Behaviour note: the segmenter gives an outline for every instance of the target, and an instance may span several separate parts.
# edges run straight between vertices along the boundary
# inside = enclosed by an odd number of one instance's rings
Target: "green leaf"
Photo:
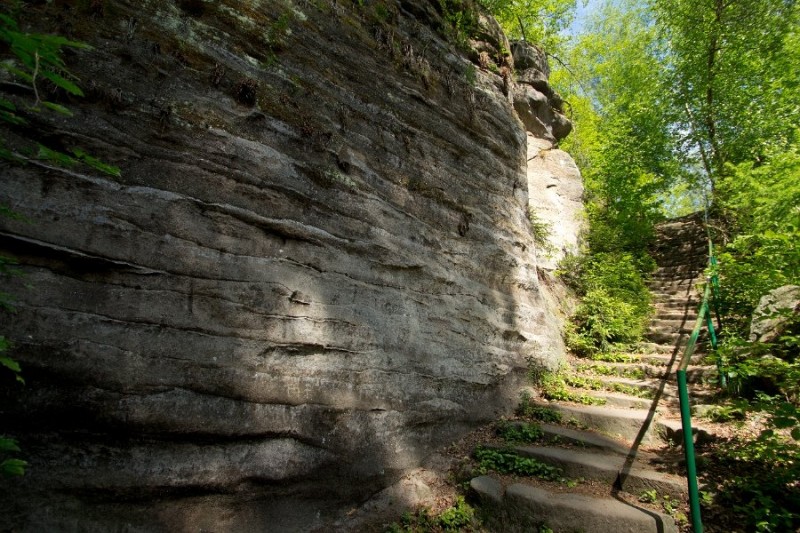
[[[14,162],[18,164],[22,164],[26,161],[17,155],[13,152],[0,145],[0,158],[5,160]],[[2,213],[4,207],[0,206],[0,216]]]
[[[59,104],[47,101],[43,101],[42,104],[45,107],[52,110],[67,116],[73,116],[73,113],[67,108]]]
[[[19,452],[20,450],[15,439],[4,437],[0,437],[0,452]]]
[[[121,177],[121,172],[118,167],[105,163],[100,160],[89,155],[79,149],[73,149],[72,151],[76,158],[91,167],[104,173],[116,177]]]
[[[4,356],[0,356],[0,365],[5,367],[16,373],[21,372],[21,368],[19,364],[14,360],[8,357]]]
[[[792,429],[791,434],[792,438],[795,440],[800,440],[800,427],[796,427]]]
[[[67,167],[76,164],[76,160],[68,155],[58,151],[52,150],[40,144],[38,146],[39,150],[37,156],[39,159],[50,161],[58,165]]]
[[[53,82],[54,84],[70,93],[71,94],[79,96],[84,96],[83,92],[76,84],[57,74],[53,72],[49,71],[45,71],[40,73],[46,78]]]
[[[779,417],[772,418],[772,422],[776,428],[781,429],[789,428],[793,426],[797,423],[797,419],[786,417]]]
[[[4,475],[15,476],[20,476],[25,474],[25,468],[28,464],[25,460],[13,459],[7,459],[0,463],[0,470]]]
[[[32,75],[24,71],[19,69],[8,63],[0,62],[0,68],[1,68],[19,77],[25,81],[32,83],[34,80]]]

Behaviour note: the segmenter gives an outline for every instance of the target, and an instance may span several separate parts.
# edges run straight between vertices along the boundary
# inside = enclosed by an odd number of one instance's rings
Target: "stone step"
[[[669,344],[676,344],[679,338],[680,334],[670,333],[658,331],[649,331],[644,334],[644,338],[650,341],[658,343]]]
[[[551,440],[557,440],[581,446],[581,447],[602,450],[624,456],[628,455],[630,448],[628,445],[604,435],[590,431],[549,424],[541,424],[540,427],[544,434]],[[650,460],[654,455],[646,452],[639,452],[645,459]]]
[[[680,307],[674,306],[664,306],[660,304],[654,306],[655,312],[653,316],[654,319],[663,320],[679,320],[694,324],[697,318],[696,309],[686,309],[685,305]]]
[[[683,286],[669,286],[651,287],[650,290],[653,295],[656,299],[666,297],[682,296],[686,298],[692,297],[696,295],[696,291],[694,286],[685,285]]]
[[[671,267],[667,268],[660,268],[650,274],[650,279],[654,281],[671,281],[687,279],[688,280],[699,280],[703,279],[703,270],[690,267]]]
[[[676,332],[691,332],[696,322],[689,322],[680,318],[665,319],[659,318],[655,318],[650,320],[649,328]]]
[[[594,391],[587,392],[579,389],[575,392],[582,392],[590,396],[604,400],[606,406],[624,409],[648,409],[652,404],[652,400],[629,395],[617,392],[607,391]]]
[[[636,496],[646,490],[656,489],[659,494],[666,494],[675,498],[683,498],[687,491],[685,479],[665,473],[657,472],[648,467],[647,462],[635,459],[618,455],[594,451],[587,451],[562,448],[531,446],[520,446],[512,448],[518,455],[533,458],[550,465],[561,468],[565,477],[576,479],[584,478],[602,481]]]
[[[645,355],[654,354],[670,354],[674,353],[675,349],[674,345],[645,342],[641,342],[636,348],[639,353],[644,355],[641,356],[644,357]]]
[[[537,531],[544,524],[555,533],[571,533],[577,531],[597,533],[678,533],[678,528],[670,516],[644,509],[608,497],[597,497],[580,494],[557,493],[523,483],[515,483],[505,488],[499,480],[489,476],[481,476],[471,480],[470,486],[481,502],[496,518],[501,523],[493,525],[495,530],[502,531]]]
[[[609,384],[618,383],[626,386],[649,391],[654,394],[660,391],[665,398],[677,398],[677,375],[672,371],[667,379],[647,377],[642,379],[634,379],[622,377],[608,376],[600,378],[603,382]],[[717,392],[714,388],[703,385],[703,378],[707,375],[703,372],[694,373],[692,367],[687,370],[687,382],[694,386],[689,388],[689,394],[698,399],[703,398],[707,398]]]
[[[705,268],[708,262],[707,252],[701,252],[689,250],[674,250],[670,253],[664,253],[655,258],[656,264],[660,267],[674,268],[677,267],[683,267],[689,270],[701,270]]]
[[[604,376],[637,377],[636,376],[659,378],[664,376],[665,370],[664,365],[651,365],[644,362],[618,363],[610,363],[590,361],[577,363],[575,367],[575,372],[593,377]]]
[[[657,354],[641,355],[641,362],[652,366],[663,367],[669,366],[670,364],[677,365],[683,354],[681,350],[678,355],[674,357],[672,354]],[[702,364],[707,354],[695,352],[690,359],[690,365],[707,366]]]
[[[587,406],[567,405],[554,402],[548,403],[536,402],[539,406],[550,408],[560,413],[565,423],[576,423],[584,427],[591,428],[608,436],[630,442],[636,441],[641,437],[643,443],[650,445],[662,445],[670,442],[670,436],[666,428],[662,427],[657,418],[652,416],[648,409],[630,409],[601,406]],[[643,428],[649,420],[649,427]],[[643,431],[643,435],[639,435]]]
[[[693,287],[698,281],[702,281],[700,278],[692,277],[687,278],[683,277],[673,278],[675,277],[665,278],[659,278],[661,277],[650,280],[647,284],[648,287],[655,290],[671,288],[684,288]]]
[[[701,298],[694,294],[688,296],[684,295],[668,294],[662,294],[652,293],[654,305],[659,306],[686,309],[696,309],[700,306]]]
[[[580,363],[576,368],[579,373],[586,373],[594,377],[609,376],[629,377],[641,373],[642,377],[657,378],[666,377],[671,380],[677,379],[676,374],[679,358],[676,358],[676,364],[668,372],[665,364],[654,365],[645,363]],[[693,364],[687,368],[687,382],[694,383],[717,378],[717,368],[713,365],[705,365]],[[702,359],[698,357],[694,360]],[[662,358],[662,360],[670,360]]]

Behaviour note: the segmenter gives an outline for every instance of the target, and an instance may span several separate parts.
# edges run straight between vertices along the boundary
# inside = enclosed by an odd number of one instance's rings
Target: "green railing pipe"
[[[678,384],[684,445],[685,456],[687,468],[687,477],[690,505],[690,514],[694,533],[702,533],[703,529],[699,501],[699,494],[692,428],[691,419],[691,411],[688,394],[686,372],[685,368],[677,371]]]
[[[691,407],[689,398],[686,371],[696,346],[700,331],[705,323],[708,329],[712,347],[716,350],[717,340],[710,309],[709,301],[714,283],[713,279],[709,278],[705,286],[702,301],[699,307],[696,322],[677,370],[677,376],[682,428],[684,441],[684,450],[687,469],[687,479],[692,527],[694,533],[703,533],[703,528],[699,500],[699,492],[697,480],[697,471],[691,419]],[[712,245],[709,241],[710,264],[715,264]],[[722,370],[719,368],[719,375],[723,376]]]

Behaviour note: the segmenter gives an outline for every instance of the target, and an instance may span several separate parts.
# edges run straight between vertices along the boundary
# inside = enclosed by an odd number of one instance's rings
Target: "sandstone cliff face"
[[[548,240],[552,249],[544,251],[537,256],[538,267],[551,271],[557,267],[559,261],[569,254],[579,253],[579,238],[584,227],[583,198],[584,190],[581,174],[575,162],[569,154],[557,148],[548,140],[536,137],[528,133],[528,151],[527,174],[530,210],[539,221],[547,225],[550,234]]]
[[[308,530],[323,524],[346,502],[356,502],[392,482],[435,448],[513,406],[529,357],[552,365],[562,349],[558,325],[538,283],[534,249],[527,220],[526,133],[514,109],[519,99],[495,33],[483,32],[464,53],[445,38],[439,4],[416,0],[380,3],[248,1],[113,1],[84,3],[59,2],[29,8],[25,24],[91,43],[95,49],[69,55],[68,63],[87,91],[84,100],[64,101],[75,117],[31,116],[34,136],[52,148],[79,147],[122,168],[120,179],[87,170],[3,165],[0,199],[31,222],[0,218],[0,252],[17,258],[25,275],[6,283],[18,310],[3,316],[3,333],[12,339],[28,385],[3,384],[2,431],[17,437],[31,466],[22,480],[4,481],[0,514],[14,530],[223,531]],[[481,69],[490,51],[502,69]]]

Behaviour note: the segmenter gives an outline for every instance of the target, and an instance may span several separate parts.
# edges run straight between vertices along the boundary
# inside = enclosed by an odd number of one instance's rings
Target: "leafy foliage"
[[[402,517],[399,523],[395,523],[389,526],[386,533],[415,533],[462,532],[478,531],[480,527],[480,522],[474,509],[464,500],[463,496],[458,496],[454,504],[436,516],[432,515],[428,509],[423,508],[414,513],[407,512]]]
[[[563,30],[569,26],[573,19],[576,6],[576,0],[481,0],[481,4],[497,19],[510,39],[523,39],[538,44],[551,53],[558,53],[565,41]]]
[[[743,521],[747,531],[776,533],[787,531],[796,531],[800,524],[800,493],[795,485],[800,477],[800,463],[796,460],[800,455],[800,446],[787,440],[772,432],[766,432],[756,439],[734,440],[723,443],[713,449],[714,459],[722,463],[724,475],[714,481],[718,483],[718,504],[726,509],[733,510],[734,516]]]
[[[528,218],[534,243],[536,244],[538,249],[542,251],[544,256],[549,257],[557,250],[552,241],[552,236],[553,232],[551,224],[541,219],[534,209],[529,207],[528,212]]]
[[[521,395],[521,401],[517,408],[517,414],[521,416],[547,423],[559,423],[562,418],[561,413],[550,408],[538,406],[532,403],[530,393],[524,392]]]
[[[639,341],[645,330],[650,313],[650,294],[645,283],[641,265],[651,268],[650,260],[638,259],[628,252],[598,252],[562,265],[560,270],[582,298],[566,331],[568,347],[579,355],[590,356],[599,352],[608,352]]]
[[[505,440],[511,443],[530,443],[539,441],[544,437],[544,433],[538,423],[522,423],[514,424],[507,422],[503,422],[497,426],[497,434]]]
[[[473,454],[478,462],[478,472],[485,474],[492,471],[502,474],[512,474],[537,477],[548,480],[560,480],[563,473],[561,469],[541,462],[535,459],[521,456],[509,450],[497,450],[478,446]]]
[[[18,476],[23,475],[27,465],[26,461],[10,456],[21,451],[17,444],[16,440],[5,437],[0,437],[0,474],[4,476]]]
[[[0,67],[28,86],[33,93],[33,102],[21,107],[0,95],[0,123],[12,127],[26,125],[25,113],[39,113],[47,110],[71,117],[72,112],[64,105],[43,98],[42,85],[49,83],[53,91],[60,90],[71,96],[84,96],[76,79],[68,70],[63,59],[64,49],[90,49],[87,44],[70,40],[57,35],[47,35],[22,31],[14,17],[0,12],[0,42],[7,44],[12,57],[0,63]],[[48,162],[60,167],[70,167],[80,163],[111,176],[120,176],[120,169],[108,164],[75,147],[70,155],[36,142],[21,153],[8,146],[5,138],[0,138],[0,159],[20,164],[35,160]]]
[[[56,90],[64,91],[67,95],[80,96],[84,95],[74,77],[67,69],[62,55],[65,49],[88,49],[88,45],[55,35],[47,35],[22,31],[16,20],[8,14],[0,12],[0,42],[7,44],[11,57],[0,62],[0,68],[8,72],[17,80],[29,86],[33,93],[33,102],[21,108],[9,99],[0,96],[0,125],[11,129],[29,124],[23,114],[29,112],[38,113],[46,110],[69,116],[73,113],[63,105],[43,98],[41,85],[50,84],[52,94]],[[69,167],[81,163],[106,174],[119,177],[120,169],[107,164],[79,149],[73,149],[71,156],[34,141],[36,156],[31,156],[35,149],[29,146],[27,155],[18,152],[7,145],[7,140],[4,135],[0,140],[0,159],[15,164],[23,164],[35,160],[48,162],[60,167]],[[27,462],[14,456],[20,450],[14,438],[0,437],[0,472],[4,475],[23,475]],[[18,383],[24,384],[21,365],[6,353],[12,345],[4,336],[0,336],[0,366],[13,374]],[[0,256],[0,276],[6,277],[20,274],[13,259]],[[13,313],[13,303],[9,295],[0,291],[0,308]],[[6,206],[0,205],[0,216],[25,221],[23,217]],[[25,132],[19,137],[26,140],[30,132]]]

